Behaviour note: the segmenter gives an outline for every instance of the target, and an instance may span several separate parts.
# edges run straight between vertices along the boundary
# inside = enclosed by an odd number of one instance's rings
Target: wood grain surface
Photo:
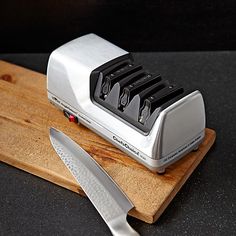
[[[215,138],[215,131],[206,128],[206,136],[204,141],[197,152],[192,152],[182,159],[169,167],[164,175],[160,175],[151,172],[143,166],[130,158],[105,140],[83,126],[68,122],[61,112],[48,102],[46,91],[46,80],[45,75],[14,65],[1,61],[0,63],[0,160],[4,162],[52,182],[80,194],[84,194],[81,189],[57,155],[50,144],[49,135],[49,127],[54,127],[61,130],[82,146],[109,174],[118,184],[128,196],[135,206],[129,213],[131,215],[148,223],[152,223],[156,221],[205,155],[214,142]]]

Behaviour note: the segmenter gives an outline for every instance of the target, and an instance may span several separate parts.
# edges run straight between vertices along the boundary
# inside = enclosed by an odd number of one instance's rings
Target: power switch
[[[75,116],[64,110],[63,112],[65,117],[67,117],[70,122],[78,123],[78,118]]]

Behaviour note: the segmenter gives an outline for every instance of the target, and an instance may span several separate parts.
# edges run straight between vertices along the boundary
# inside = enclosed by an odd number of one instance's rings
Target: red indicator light
[[[75,116],[71,115],[68,116],[70,117],[68,117],[70,122],[76,122],[76,120]]]

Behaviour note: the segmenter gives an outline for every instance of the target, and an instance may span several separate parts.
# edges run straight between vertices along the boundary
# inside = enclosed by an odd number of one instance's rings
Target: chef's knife
[[[92,157],[76,143],[63,133],[53,128],[50,128],[50,138],[52,145],[59,156],[81,187],[91,201],[106,223],[114,236],[128,235],[139,235],[128,223],[126,219],[128,211],[133,208],[133,205],[124,193],[112,179]]]

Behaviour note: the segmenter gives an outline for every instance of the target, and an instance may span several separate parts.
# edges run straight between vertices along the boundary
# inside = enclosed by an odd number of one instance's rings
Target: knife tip
[[[59,131],[57,130],[53,127],[50,127],[49,130],[50,135],[52,135],[56,133],[57,132]]]

